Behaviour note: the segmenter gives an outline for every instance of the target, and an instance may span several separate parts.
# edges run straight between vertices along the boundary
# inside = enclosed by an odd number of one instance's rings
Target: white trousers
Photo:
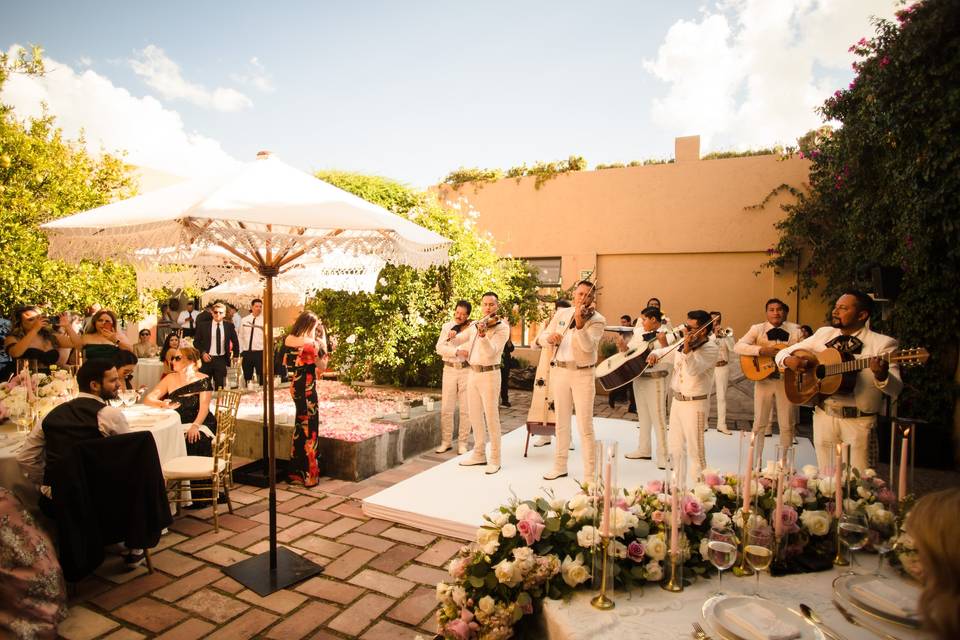
[[[487,460],[490,464],[499,465],[501,460],[501,428],[498,403],[501,377],[499,369],[483,372],[478,372],[471,369],[468,376],[467,389],[470,421],[475,441],[473,453],[474,458],[486,458],[486,442],[489,435],[490,442],[490,454]]]
[[[706,459],[704,443],[704,428],[709,410],[709,399],[686,401],[673,399],[669,421],[668,447],[675,466],[685,455],[687,459],[688,479],[688,486],[697,481],[706,465]]]
[[[868,447],[870,431],[876,426],[876,416],[868,416],[856,418],[842,418],[831,416],[818,408],[813,413],[813,439],[819,468],[823,471],[835,468],[835,445],[838,443],[851,444],[851,466],[862,471],[868,467]]]
[[[753,432],[756,436],[756,455],[758,460],[762,460],[765,432],[772,420],[772,411],[775,405],[778,425],[780,430],[779,439],[780,447],[782,452],[792,445],[799,413],[798,406],[791,403],[786,395],[782,378],[768,378],[756,382],[754,396],[754,415]]]
[[[451,444],[454,430],[454,415],[457,408],[459,408],[459,444],[466,444],[471,432],[468,405],[467,384],[470,368],[456,368],[444,366],[442,378],[442,393],[440,419],[441,429],[441,442],[445,445]]]
[[[715,378],[715,389],[717,405],[717,428],[726,427],[726,393],[729,381],[730,373],[730,364],[722,366],[718,366],[714,368]]]
[[[583,481],[592,481],[595,469],[595,440],[593,424],[593,412],[596,389],[594,369],[583,369],[577,370],[558,367],[551,370],[550,383],[555,405],[557,440],[554,465],[556,469],[566,471],[571,437],[572,410],[576,409],[578,432],[580,436],[584,473]]]
[[[657,450],[655,461],[658,466],[665,466],[667,454],[667,433],[665,411],[665,395],[669,376],[655,378],[639,377],[632,382],[638,417],[639,429],[638,450],[639,456],[650,457],[652,452],[651,433],[655,429]]]

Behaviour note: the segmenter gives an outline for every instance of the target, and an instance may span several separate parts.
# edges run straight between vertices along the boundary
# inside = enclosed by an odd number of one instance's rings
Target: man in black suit
[[[215,388],[219,389],[225,387],[226,373],[232,355],[239,358],[240,350],[239,339],[233,324],[225,320],[225,304],[216,302],[210,309],[212,319],[208,322],[198,323],[194,340],[194,345],[201,353],[202,362],[201,372],[205,373],[213,378]]]

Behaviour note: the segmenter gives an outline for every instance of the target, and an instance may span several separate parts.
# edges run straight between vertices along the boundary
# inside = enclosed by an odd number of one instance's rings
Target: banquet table
[[[135,368],[133,382],[134,388],[146,387],[145,393],[149,393],[159,382],[162,376],[163,368],[163,363],[157,358],[140,358]]]
[[[698,580],[679,593],[667,592],[655,584],[636,589],[631,593],[619,592],[614,594],[615,608],[609,611],[601,611],[591,606],[590,599],[598,592],[587,589],[579,591],[569,602],[548,599],[544,601],[540,636],[554,640],[584,640],[600,638],[646,640],[690,639],[693,630],[692,623],[699,622],[714,640],[725,640],[726,636],[705,622],[701,614],[702,606],[718,588],[716,578]],[[809,605],[828,626],[848,640],[876,640],[877,636],[862,628],[846,622],[832,604],[833,582],[842,572],[838,569],[820,572],[773,577],[766,573],[761,576],[760,595],[798,612],[800,602]],[[723,592],[730,595],[752,595],[756,577],[739,578],[725,572],[723,579]],[[920,631],[870,618],[870,622],[900,640],[915,639],[932,640],[932,636]],[[876,556],[866,554],[860,560],[862,566],[854,567],[858,573],[870,573],[875,568]],[[908,581],[892,570],[884,569],[884,576],[895,584]],[[845,605],[858,618],[868,617]]]

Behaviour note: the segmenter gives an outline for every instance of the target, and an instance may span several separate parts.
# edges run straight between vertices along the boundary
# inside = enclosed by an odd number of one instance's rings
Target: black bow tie
[[[652,340],[657,336],[657,332],[655,331],[650,331],[652,332],[647,332],[642,334],[642,337],[644,341],[648,341]]]
[[[790,336],[786,331],[779,327],[774,327],[766,332],[766,335],[769,340],[773,342],[784,342],[788,341]]]
[[[859,339],[851,335],[840,335],[826,343],[827,347],[835,348],[842,353],[851,354],[859,354],[863,345]]]

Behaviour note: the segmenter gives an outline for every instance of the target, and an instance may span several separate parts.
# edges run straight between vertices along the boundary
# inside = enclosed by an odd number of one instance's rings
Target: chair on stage
[[[184,503],[208,501],[212,503],[215,531],[219,531],[217,503],[220,490],[224,492],[229,513],[234,513],[228,489],[232,486],[232,453],[236,432],[236,424],[241,395],[240,391],[220,389],[216,393],[215,413],[217,421],[217,429],[212,445],[212,456],[183,456],[170,460],[163,465],[163,475],[168,484],[172,484],[170,501],[177,504],[177,514],[180,514],[180,505]],[[184,497],[184,483],[188,483],[192,495]],[[197,490],[203,491],[199,496]]]

